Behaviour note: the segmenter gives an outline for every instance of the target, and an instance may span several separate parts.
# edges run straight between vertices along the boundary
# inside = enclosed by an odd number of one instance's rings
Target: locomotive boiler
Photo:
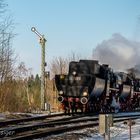
[[[131,105],[131,102],[133,98],[134,90],[136,90],[135,85],[134,87],[134,80],[127,74],[121,72],[117,73],[113,72],[113,71],[108,65],[104,64],[101,65],[97,60],[80,60],[79,62],[73,61],[69,63],[69,70],[67,75],[62,74],[58,75],[55,75],[55,81],[58,92],[58,100],[60,101],[65,112],[75,112],[79,111],[86,112],[95,112],[99,111],[108,112],[116,110],[114,109],[120,110],[124,110],[129,106]],[[135,81],[135,82],[138,86],[138,81]]]

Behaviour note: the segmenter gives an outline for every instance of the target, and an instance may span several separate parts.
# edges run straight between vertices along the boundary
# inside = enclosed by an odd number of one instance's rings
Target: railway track
[[[25,118],[15,119],[9,119],[1,121],[0,122],[0,126],[3,127],[9,125],[20,124],[18,123],[27,122],[39,120],[42,120],[49,119],[47,120],[52,119],[56,117],[58,117],[67,116],[63,113],[59,113],[57,114],[47,115],[33,116]]]
[[[65,116],[67,117],[56,119],[51,120],[47,120],[43,119],[41,122],[38,120],[31,122],[33,123],[27,124],[26,123],[21,125],[7,126],[0,129],[0,137],[4,140],[9,140],[26,139],[30,139],[42,137],[46,137],[51,135],[63,133],[69,131],[81,129],[89,127],[93,127],[98,126],[98,115],[86,114],[88,115]],[[129,115],[129,116],[126,114],[120,115],[118,114],[114,114],[114,122],[125,121],[123,120],[128,120],[129,118],[134,119],[140,118],[140,112],[139,114]]]

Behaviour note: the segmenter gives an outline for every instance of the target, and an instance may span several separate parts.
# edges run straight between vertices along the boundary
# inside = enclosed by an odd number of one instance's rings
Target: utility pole
[[[36,33],[39,38],[39,42],[41,46],[41,110],[45,110],[45,64],[46,66],[45,59],[45,46],[46,38],[45,40],[44,35],[42,35],[37,31],[35,27],[32,27],[31,30],[33,33],[34,31],[35,35]]]

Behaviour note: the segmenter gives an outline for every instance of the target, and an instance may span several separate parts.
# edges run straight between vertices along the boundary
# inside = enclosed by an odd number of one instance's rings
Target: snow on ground
[[[0,120],[13,119],[24,118],[31,117],[44,116],[48,115],[49,114],[41,113],[23,113],[17,112],[13,113],[7,112],[3,112],[5,113],[0,113]]]
[[[104,140],[104,136],[100,135],[98,132],[98,127],[93,127],[95,128],[89,128],[79,131],[70,132],[62,134],[56,136],[52,136],[45,138],[39,139],[42,140]],[[129,140],[129,127],[122,122],[118,123],[114,123],[114,126],[110,128],[110,140]],[[132,126],[131,133],[131,140],[140,140],[140,119],[136,119],[138,120],[135,120],[135,125]],[[23,113],[12,113],[15,114],[19,114],[24,116],[25,114],[31,116],[36,116],[45,115],[47,114],[41,114]],[[7,113],[0,113],[0,119],[6,119],[6,117]],[[125,114],[123,113],[118,113],[113,116],[120,116]],[[140,114],[140,112],[130,113],[131,116],[135,114]]]
[[[99,134],[98,131],[98,127],[93,127],[95,128],[89,128],[79,131],[69,132],[55,136],[51,136],[46,138],[40,139],[43,140],[104,140],[104,136]],[[110,140],[129,140],[129,127],[122,122],[118,123],[114,123],[114,126],[110,128]],[[136,119],[138,120],[134,120],[136,124],[131,127],[131,140],[140,140],[140,119]]]
[[[110,140],[129,140],[129,126],[125,125],[122,121],[121,123],[114,124],[114,126],[110,128]],[[140,140],[140,119],[136,120],[135,121],[136,124],[131,127],[131,140]],[[80,140],[104,140],[104,137],[98,133],[91,133],[88,137],[84,137],[79,139]]]

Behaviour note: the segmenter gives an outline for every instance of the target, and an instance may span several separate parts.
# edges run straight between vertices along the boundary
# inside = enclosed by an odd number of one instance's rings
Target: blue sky
[[[14,21],[16,24],[14,32],[18,35],[13,39],[13,47],[20,58],[20,61],[23,61],[28,67],[33,69],[33,73],[40,73],[40,68],[41,58],[40,60],[41,51],[38,39],[36,35],[31,31],[31,27],[35,26],[40,33],[45,35],[46,40],[47,38],[46,47],[46,60],[48,64],[50,63],[53,58],[59,56],[66,57],[72,53],[70,52],[74,52],[77,54],[82,56],[82,58],[91,58],[93,49],[104,40],[108,39],[115,33],[119,33],[126,37],[132,40],[136,31],[137,19],[140,14],[140,0],[7,0],[8,8],[12,14]]]

